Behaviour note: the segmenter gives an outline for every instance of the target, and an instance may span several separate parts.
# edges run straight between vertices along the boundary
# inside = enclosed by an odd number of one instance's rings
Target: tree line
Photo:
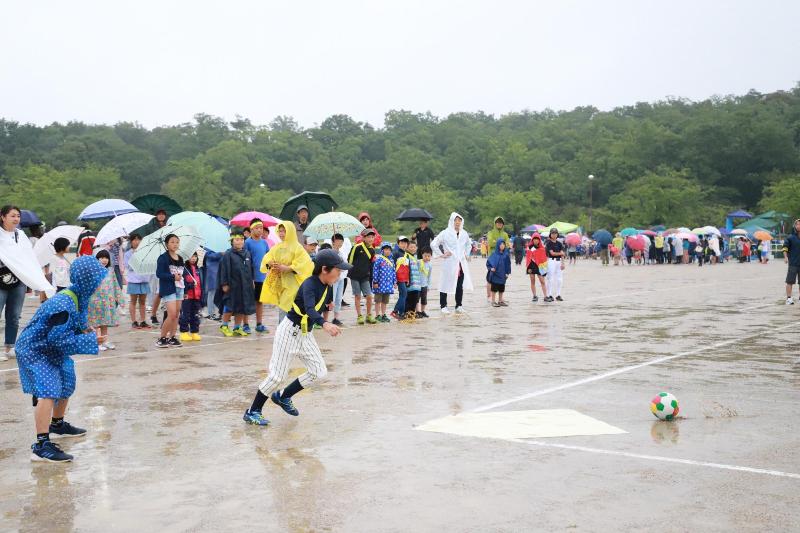
[[[292,117],[279,116],[267,125],[255,125],[242,116],[233,121],[198,113],[192,123],[148,129],[134,123],[96,125],[74,122],[41,126],[0,119],[0,178],[4,200],[34,210],[50,225],[59,220],[73,221],[84,206],[97,199],[112,197],[131,199],[145,193],[161,192],[177,200],[185,209],[229,215],[252,208],[276,214],[287,197],[303,190],[329,191],[345,212],[370,211],[378,228],[391,234],[405,228],[393,218],[405,207],[424,207],[435,215],[434,228],[443,227],[451,210],[461,211],[470,225],[488,228],[496,215],[503,215],[512,227],[563,220],[587,226],[591,198],[594,229],[663,224],[693,226],[722,223],[725,212],[738,208],[758,211],[773,209],[797,215],[800,210],[800,83],[791,90],[710,98],[699,102],[680,99],[630,105],[607,111],[582,106],[569,111],[514,112],[497,117],[483,113],[455,113],[444,118],[397,109],[386,113],[383,129],[344,115],[333,115],[315,127],[302,129]]]

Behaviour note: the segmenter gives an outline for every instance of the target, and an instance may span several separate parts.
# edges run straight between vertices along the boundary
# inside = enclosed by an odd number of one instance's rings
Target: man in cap
[[[294,224],[297,231],[298,242],[305,247],[306,241],[306,237],[303,232],[307,229],[308,224],[309,212],[308,207],[304,205],[301,205],[297,207]]]

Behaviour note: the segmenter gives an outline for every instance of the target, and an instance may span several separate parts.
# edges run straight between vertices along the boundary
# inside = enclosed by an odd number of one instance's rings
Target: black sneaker
[[[532,299],[532,302],[538,302],[539,300],[538,296],[534,295]]]
[[[282,399],[280,393],[276,391],[271,395],[271,399],[275,404],[279,406],[288,414],[292,416],[298,416],[299,412],[293,405],[291,398],[285,398],[287,399]]]
[[[65,421],[63,421],[58,425],[50,424],[49,429],[49,433],[51,434],[51,438],[71,438],[83,436],[88,432],[84,429],[76,427]]]
[[[560,295],[556,297],[556,300],[560,302],[563,302],[564,301],[562,297]]]
[[[156,341],[155,346],[158,348],[166,348],[170,347],[168,339],[165,337],[161,337]]]
[[[159,321],[156,315],[152,315],[150,318],[152,324],[155,325],[159,325]]]
[[[32,453],[31,457],[31,461],[58,462],[62,463],[72,461],[73,456],[62,451],[58,445],[48,440],[40,443],[38,442],[31,446]]]
[[[337,325],[335,326],[342,327],[344,324],[338,319],[334,319],[332,322],[332,324]]]
[[[343,300],[342,300],[340,304],[341,307],[350,307],[350,304],[347,302]]]
[[[170,346],[177,347],[181,347],[182,345],[181,341],[176,337],[172,336],[166,343]]]
[[[139,323],[135,321],[133,321],[132,324],[132,329],[141,329],[141,327]]]

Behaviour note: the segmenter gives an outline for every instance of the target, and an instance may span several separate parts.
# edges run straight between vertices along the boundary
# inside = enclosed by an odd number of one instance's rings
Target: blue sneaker
[[[266,333],[268,332],[268,328],[262,324],[257,324],[255,330],[256,332],[261,333]]]
[[[73,426],[69,422],[63,421],[59,425],[50,424],[49,429],[49,433],[51,434],[51,438],[70,438],[86,436],[87,430]]]
[[[58,445],[48,440],[41,443],[34,443],[31,447],[32,452],[31,461],[56,462],[60,463],[72,461],[73,456],[62,451]]]
[[[249,335],[253,332],[252,331],[249,325],[250,324],[244,324],[242,328],[243,332]]]
[[[279,406],[288,414],[292,416],[298,416],[299,412],[293,405],[291,398],[285,398],[287,399],[282,399],[280,393],[276,391],[271,395],[271,399],[275,404]]]
[[[243,416],[243,420],[249,424],[263,426],[269,425],[269,421],[265,418],[263,416],[261,412],[255,412],[247,410]]]

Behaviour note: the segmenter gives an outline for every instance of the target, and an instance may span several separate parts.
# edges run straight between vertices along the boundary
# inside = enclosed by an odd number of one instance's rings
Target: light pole
[[[592,230],[592,209],[593,185],[594,175],[588,175],[589,185],[589,219],[588,228],[590,234]]]

